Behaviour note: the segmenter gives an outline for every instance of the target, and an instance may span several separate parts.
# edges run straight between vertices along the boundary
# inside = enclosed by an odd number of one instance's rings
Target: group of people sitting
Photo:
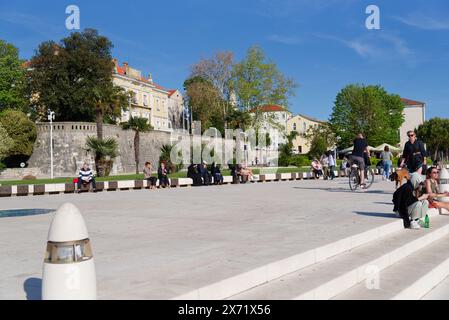
[[[159,180],[159,187],[168,188],[170,188],[170,182],[168,177],[169,171],[167,168],[166,163],[162,161],[157,171],[157,178],[153,176],[153,167],[151,162],[146,162],[143,171],[144,175],[144,179],[148,181],[148,185],[150,190],[156,188],[157,180]]]
[[[204,161],[200,164],[191,164],[187,169],[187,177],[193,179],[193,186],[207,185],[216,184],[214,185],[222,184],[224,179],[221,173],[220,166],[214,164],[213,162],[208,171],[207,163],[208,162]]]
[[[322,175],[324,180],[329,180],[327,179],[333,180],[335,177],[335,173],[334,173],[336,162],[332,151],[326,151],[320,158],[320,160],[316,159],[316,158],[312,161],[311,166],[312,172],[314,176],[315,179],[319,179]]]
[[[394,210],[404,221],[404,227],[415,229],[419,229],[421,219],[425,218],[430,209],[444,209],[449,210],[449,202],[442,202],[440,198],[449,197],[449,192],[441,193],[438,187],[439,183],[439,168],[436,166],[432,166],[427,169],[426,178],[419,172],[412,173],[410,180],[396,191],[393,196]]]

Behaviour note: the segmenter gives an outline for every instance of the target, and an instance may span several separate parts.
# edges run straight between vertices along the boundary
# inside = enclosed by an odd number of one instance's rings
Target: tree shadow
[[[355,211],[353,212],[359,215],[374,217],[391,218],[398,219],[394,213],[388,213],[370,212],[365,212]]]
[[[42,300],[42,279],[38,278],[29,278],[27,279],[26,279],[23,286],[27,296],[26,295],[27,300]]]

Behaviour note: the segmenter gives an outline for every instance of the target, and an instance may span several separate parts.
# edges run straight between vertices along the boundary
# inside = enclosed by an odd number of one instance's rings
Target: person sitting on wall
[[[254,175],[252,171],[249,167],[248,168],[245,162],[240,168],[239,173],[243,178],[245,182],[249,180],[253,181],[254,179]]]
[[[187,177],[193,180],[193,186],[198,186],[202,185],[202,180],[201,175],[198,171],[198,165],[191,163],[193,164],[190,164],[187,170]]]
[[[164,161],[162,161],[159,166],[158,171],[159,187],[166,187],[170,188],[170,183],[168,177],[168,171],[166,167],[166,165]]]
[[[426,173],[426,193],[429,194],[429,201],[432,202],[439,202],[440,200],[439,198],[449,197],[449,192],[442,193],[439,189],[439,171],[437,167],[435,166],[431,166],[433,167],[429,167]],[[436,207],[439,204],[435,204]]]
[[[152,172],[153,170],[151,162],[146,162],[143,171],[144,175],[144,179],[148,181],[148,185],[150,190],[155,188],[156,186],[156,184],[157,178],[152,176]]]
[[[79,175],[77,183],[77,192],[80,193],[82,184],[87,185],[91,184],[92,186],[93,191],[96,192],[96,184],[95,179],[93,175],[93,171],[91,170],[86,162],[84,162],[83,166],[79,171]]]
[[[311,164],[312,171],[315,179],[319,179],[319,177],[323,175],[323,172],[321,164],[319,160],[318,159],[314,159]]]
[[[207,163],[208,162],[204,161],[199,165],[198,166],[198,172],[200,173],[201,177],[203,180],[203,184],[205,185],[209,185],[211,182],[211,177],[207,169]]]
[[[211,174],[213,178],[213,181],[215,185],[220,184],[220,185],[223,184],[224,179],[222,175],[220,170],[219,165],[215,165],[215,162],[213,162],[211,168]]]

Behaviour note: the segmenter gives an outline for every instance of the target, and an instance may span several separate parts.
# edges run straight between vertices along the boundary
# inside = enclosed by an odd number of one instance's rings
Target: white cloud
[[[294,36],[284,36],[273,34],[275,35],[272,35],[268,36],[268,40],[272,41],[273,42],[279,43],[287,45],[296,45],[302,42],[303,41],[299,38]]]
[[[449,19],[445,18],[439,18],[426,15],[418,13],[413,13],[403,17],[393,17],[397,20],[406,25],[426,30],[449,30]]]

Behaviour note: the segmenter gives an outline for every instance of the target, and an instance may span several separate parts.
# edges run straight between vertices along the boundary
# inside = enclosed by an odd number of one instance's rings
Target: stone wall
[[[88,136],[96,136],[96,124],[79,122],[75,123],[71,122],[60,122],[53,124],[53,139],[54,173],[55,177],[72,176],[76,174],[84,161],[91,163],[92,168],[94,163],[94,156],[85,150],[85,141]],[[119,155],[114,161],[113,174],[131,173],[135,172],[134,149],[134,132],[130,130],[122,130],[119,126],[111,125],[103,125],[104,137],[113,137],[117,139],[119,146]],[[44,176],[49,176],[50,172],[50,125],[47,123],[37,123],[37,137],[34,148],[34,151],[28,162],[28,168],[39,168]],[[159,131],[154,131],[146,133],[141,133],[140,142],[140,164],[143,165],[145,161],[150,161],[156,164],[160,155],[160,147],[164,144],[170,144],[170,133]]]

